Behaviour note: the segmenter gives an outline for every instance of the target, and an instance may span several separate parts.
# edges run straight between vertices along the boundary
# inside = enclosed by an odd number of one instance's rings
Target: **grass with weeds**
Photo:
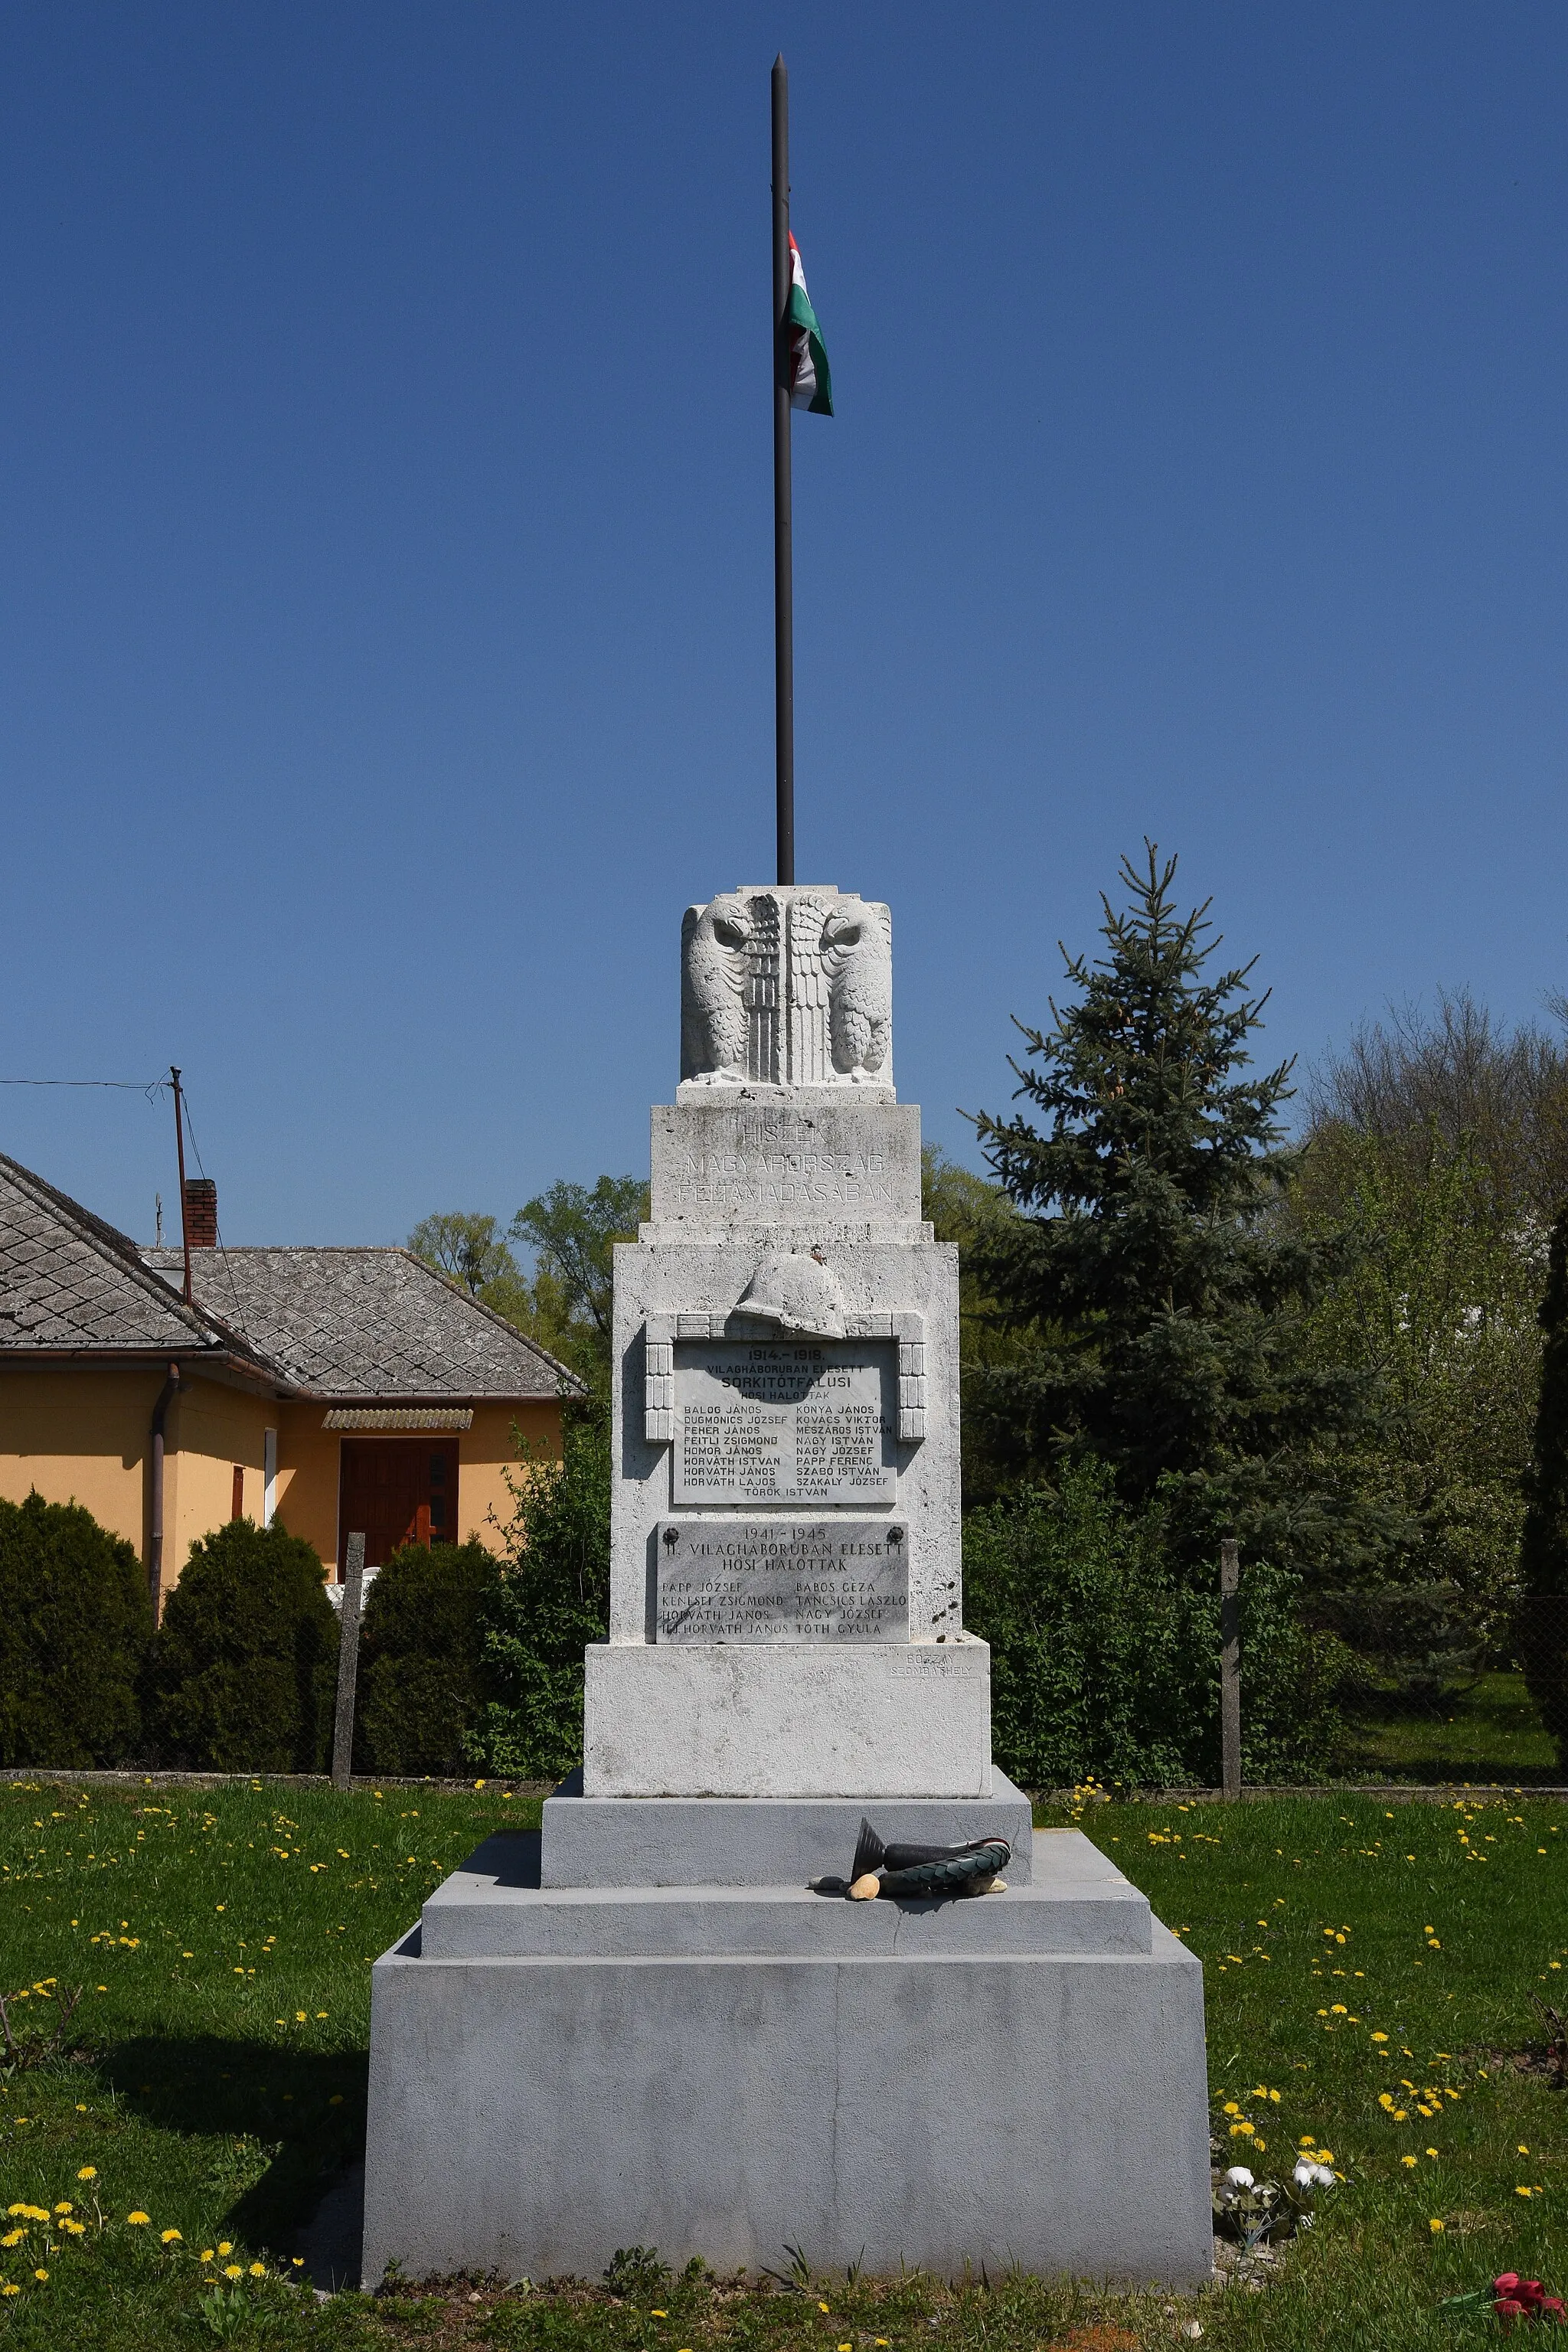
[[[1480,1676],[1470,1687],[1452,1694],[1428,1709],[1383,1717],[1371,1715],[1357,1726],[1355,1776],[1431,1783],[1463,1780],[1477,1784],[1496,1781],[1559,1785],[1567,1778],[1521,1673],[1497,1673]]]
[[[287,1791],[259,1783],[215,1790],[82,1791],[43,1783],[0,1788],[0,1986],[17,2053],[0,2078],[0,2325],[5,2352],[166,2352],[221,2342],[375,2352],[395,2344],[542,2352],[902,2352],[936,2341],[976,2352],[1123,2352],[1180,2341],[1195,2322],[1208,2344],[1277,2352],[1390,2352],[1478,2340],[1495,2323],[1438,2319],[1436,2304],[1506,2266],[1560,2286],[1568,2269],[1568,2096],[1552,2088],[1538,2000],[1558,2008],[1568,1967],[1568,1836],[1562,1806],[1510,1795],[1394,1810],[1363,1798],[1121,1806],[1085,1800],[1041,1822],[1079,1822],[1206,1962],[1213,2126],[1226,2158],[1287,2171],[1302,2140],[1330,2148],[1341,2178],[1312,2231],[1265,2265],[1263,2290],[1120,2295],[1024,2277],[829,2279],[781,2242],[775,2276],[717,2280],[699,2264],[673,2277],[654,2250],[628,2249],[615,2284],[447,2280],[316,2303],[293,2264],[298,2226],[363,2139],[370,1959],[413,1923],[425,1895],[493,1828],[534,1825],[538,1806],[486,1793]],[[59,1992],[85,1990],[52,2056]]]

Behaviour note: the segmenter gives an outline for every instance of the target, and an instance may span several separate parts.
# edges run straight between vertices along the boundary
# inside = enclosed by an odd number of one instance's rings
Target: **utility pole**
[[[784,887],[795,883],[793,590],[791,380],[788,316],[793,276],[789,239],[789,123],[788,73],[781,52],[772,68],[772,132],[775,673],[776,881]]]
[[[184,1273],[183,1297],[187,1307],[193,1305],[192,1270],[184,1144],[183,1098],[180,1068],[171,1065],[171,1078],[175,1111],[178,1173],[179,1179]]]

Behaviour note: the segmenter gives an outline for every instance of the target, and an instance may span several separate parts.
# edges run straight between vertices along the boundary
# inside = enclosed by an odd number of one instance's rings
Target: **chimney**
[[[189,1245],[193,1249],[211,1249],[217,1247],[216,1183],[209,1178],[186,1179],[184,1189],[184,1206]]]

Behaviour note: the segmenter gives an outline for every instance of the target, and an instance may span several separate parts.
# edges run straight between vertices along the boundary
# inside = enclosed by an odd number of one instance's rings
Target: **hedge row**
[[[132,1544],[107,1533],[82,1507],[45,1503],[36,1491],[20,1506],[0,1501],[0,1765],[79,1768],[137,1765],[212,1770],[322,1771],[331,1758],[340,1628],[316,1549],[276,1522],[267,1530],[241,1518],[195,1542],[154,1633],[143,1570]],[[462,1547],[406,1548],[389,1561],[371,1585],[362,1633],[355,1746],[356,1769],[396,1774],[461,1773],[470,1763],[464,1738],[492,1693],[479,1663],[478,1602],[497,1580],[498,1561],[473,1541]]]

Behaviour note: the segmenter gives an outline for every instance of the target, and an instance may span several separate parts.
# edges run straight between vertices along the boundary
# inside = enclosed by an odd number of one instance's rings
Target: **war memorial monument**
[[[640,2244],[724,2269],[780,2264],[787,2242],[817,2263],[954,2273],[965,2263],[1191,2284],[1211,2270],[1202,1969],[1081,1832],[1031,1832],[1029,1802],[991,1762],[988,1647],[963,1626],[956,1254],[921,1220],[920,1109],[895,1098],[889,908],[827,887],[742,888],[687,912],[681,964],[682,1076],[674,1105],[653,1111],[651,1221],[616,1256],[612,1594],[609,1641],[587,1650],[584,1769],[543,1806],[542,1833],[492,1838],[426,1903],[419,1927],[374,1968],[363,2273],[601,2275],[617,2248]],[[870,1872],[847,1892],[863,1822],[884,1844],[973,1849],[944,1883]]]
[[[680,945],[680,1079],[674,1104],[652,1111],[651,1219],[615,1256],[611,1604],[608,1640],[587,1649],[583,1770],[544,1802],[541,1832],[492,1837],[426,1902],[420,1924],[374,1969],[363,2247],[363,2282],[460,2273],[598,2278],[622,2247],[728,2270],[777,2266],[793,2245],[814,2265],[955,2273],[967,2264],[1179,2285],[1205,2281],[1212,2264],[1202,1969],[1081,1832],[1032,1832],[1030,1803],[992,1764],[989,1648],[963,1623],[957,1256],[921,1219],[920,1113],[893,1087],[891,916],[884,904],[795,880],[791,407],[832,415],[831,379],[788,224],[787,76],[777,60],[772,84],[777,878],[688,908]]]

